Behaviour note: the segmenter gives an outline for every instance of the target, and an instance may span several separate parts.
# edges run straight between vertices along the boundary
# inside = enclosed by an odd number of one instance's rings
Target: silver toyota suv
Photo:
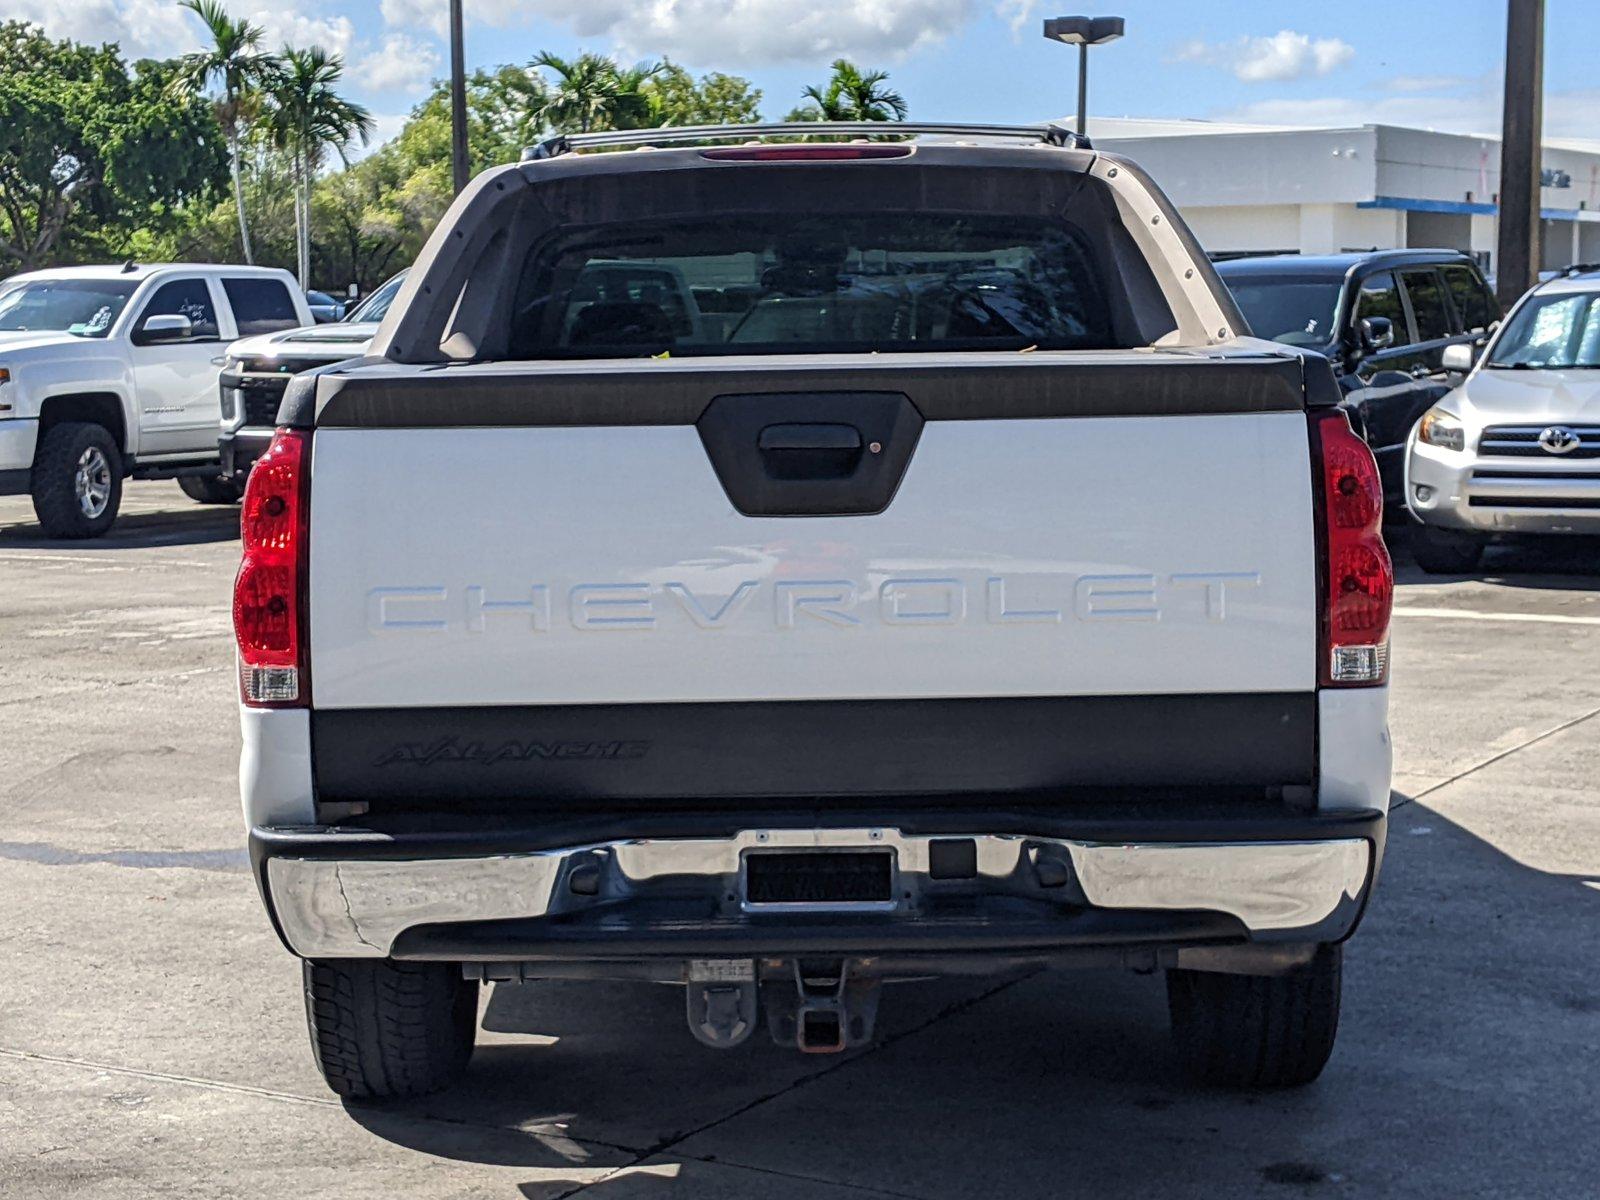
[[[1447,347],[1445,366],[1470,371],[1462,384],[1421,417],[1410,436],[1406,460],[1405,496],[1408,509],[1421,524],[1413,538],[1415,557],[1426,572],[1455,573],[1474,570],[1488,541],[1496,535],[1600,533],[1600,267],[1585,265],[1533,289],[1521,299],[1473,366],[1468,345]]]

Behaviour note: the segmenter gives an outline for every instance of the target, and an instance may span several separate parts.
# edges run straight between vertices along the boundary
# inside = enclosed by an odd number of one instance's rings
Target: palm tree
[[[319,47],[299,51],[286,46],[270,85],[269,129],[275,143],[290,154],[295,190],[297,273],[302,290],[310,286],[310,212],[311,186],[331,147],[344,159],[347,143],[358,138],[365,145],[373,129],[373,120],[367,108],[339,96],[335,89],[344,72],[343,59]]]
[[[889,72],[881,70],[864,71],[842,57],[832,64],[832,74],[826,86],[809,85],[802,91],[808,102],[789,114],[789,120],[846,121],[904,121],[909,110],[902,94],[885,87]]]
[[[537,120],[553,129],[583,132],[598,130],[639,127],[650,122],[652,109],[645,83],[663,70],[660,63],[644,63],[622,70],[610,57],[586,52],[571,61],[548,51],[541,51],[530,64],[533,69],[549,69],[557,76],[536,113]]]
[[[245,262],[254,263],[244,202],[240,163],[240,148],[243,130],[258,110],[262,86],[274,75],[277,64],[275,57],[258,49],[264,31],[245,19],[233,19],[219,0],[180,0],[180,4],[201,18],[213,42],[208,49],[182,56],[174,82],[177,89],[191,93],[205,92],[215,80],[222,92],[212,104],[229,146],[230,168]]]

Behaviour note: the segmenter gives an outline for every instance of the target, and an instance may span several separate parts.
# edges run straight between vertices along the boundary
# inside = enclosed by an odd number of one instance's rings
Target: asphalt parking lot
[[[1600,790],[1600,549],[1591,544],[1493,551],[1475,579],[1434,581],[1402,563],[1392,704],[1398,775],[1388,858],[1378,897],[1349,953],[1341,1041],[1321,1082],[1300,1092],[1253,1097],[1198,1091],[1181,1082],[1167,1054],[1164,993],[1157,978],[1083,973],[907,987],[887,995],[876,1046],[848,1057],[804,1058],[758,1038],[731,1054],[703,1050],[686,1030],[678,991],[649,985],[527,985],[486,990],[478,1054],[464,1086],[430,1101],[378,1111],[343,1108],[315,1075],[303,1025],[299,969],[270,933],[245,865],[235,777],[237,737],[229,623],[237,509],[201,508],[167,483],[129,485],[123,516],[107,540],[73,544],[43,542],[25,498],[0,499],[0,1196],[455,1196],[914,1197],[1591,1196],[1600,1191]]]

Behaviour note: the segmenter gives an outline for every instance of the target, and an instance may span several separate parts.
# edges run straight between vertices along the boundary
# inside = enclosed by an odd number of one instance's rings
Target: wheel
[[[1311,963],[1281,976],[1250,976],[1175,970],[1167,971],[1169,1009],[1176,1052],[1186,1073],[1199,1082],[1221,1087],[1262,1089],[1301,1086],[1317,1079],[1331,1054],[1337,1031],[1340,1004],[1342,948],[1336,945],[1321,945]]]
[[[1461,574],[1473,572],[1480,564],[1485,547],[1485,540],[1481,535],[1424,525],[1412,525],[1410,532],[1410,546],[1415,560],[1424,571],[1431,574]]]
[[[379,1101],[424,1095],[450,1086],[464,1070],[472,1054],[477,1020],[478,983],[464,979],[455,964],[411,963],[374,960],[306,960],[303,967],[307,1020],[314,1055],[326,1083],[337,1095],[352,1100]]]
[[[112,526],[119,508],[122,490],[120,452],[111,434],[101,425],[84,422],[62,422],[51,427],[38,443],[31,475],[31,493],[36,516],[47,535],[52,538],[79,539],[101,536]]]
[[[221,505],[237,503],[242,497],[242,488],[232,480],[219,477],[193,476],[179,476],[178,483],[183,492],[192,499],[202,504]]]

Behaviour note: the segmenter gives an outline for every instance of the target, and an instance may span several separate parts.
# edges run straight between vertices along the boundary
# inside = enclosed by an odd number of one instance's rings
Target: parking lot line
[[[1425,617],[1436,619],[1450,619],[1530,623],[1566,624],[1600,626],[1600,616],[1585,616],[1508,612],[1482,612],[1460,609],[1410,606],[1398,603],[1394,609],[1396,615]]]
[[[107,569],[130,570],[146,567],[190,567],[217,568],[218,563],[199,560],[163,558],[137,558],[124,562],[112,557],[113,553],[120,554],[120,550],[94,555],[75,555],[51,553],[7,552],[0,551],[0,561],[35,562],[50,564],[87,564]]]

